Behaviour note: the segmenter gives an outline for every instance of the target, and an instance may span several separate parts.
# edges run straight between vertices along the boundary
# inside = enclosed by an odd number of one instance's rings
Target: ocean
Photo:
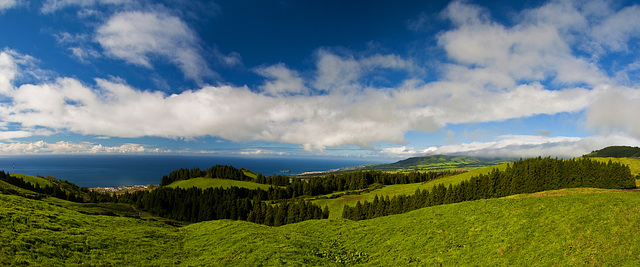
[[[378,159],[331,158],[287,157],[264,158],[260,157],[228,157],[208,155],[21,155],[19,156],[0,156],[0,170],[10,173],[17,173],[35,176],[38,175],[53,176],[59,179],[63,179],[84,187],[98,187],[134,185],[159,184],[162,176],[167,175],[172,171],[182,168],[195,168],[206,169],[216,164],[233,166],[237,168],[245,168],[264,175],[281,174],[299,174],[312,171],[320,171],[367,164],[389,163],[389,161]],[[281,173],[280,170],[290,170],[290,173]]]

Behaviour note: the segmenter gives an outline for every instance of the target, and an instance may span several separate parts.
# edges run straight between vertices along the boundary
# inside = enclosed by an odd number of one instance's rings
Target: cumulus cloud
[[[568,42],[559,30],[563,26],[536,20],[533,24],[526,21],[511,27],[506,26],[487,20],[478,9],[472,12],[460,7],[461,3],[455,2],[447,8],[446,16],[459,25],[456,29],[442,33],[438,39],[439,44],[443,47],[451,59],[465,67],[471,72],[480,72],[475,78],[482,84],[491,83],[498,88],[515,84],[519,82],[542,81],[552,78],[554,82],[561,84],[581,84],[596,85],[607,81],[606,75],[601,72],[595,64],[574,56]],[[497,83],[490,80],[483,81],[482,79],[493,79],[484,75],[494,73],[506,78],[503,82]]]
[[[159,12],[148,12],[135,11],[131,12],[123,12],[115,14],[103,25],[97,29],[96,40],[106,52],[110,56],[124,60],[129,63],[153,69],[152,61],[157,58],[167,60],[176,65],[181,69],[185,77],[200,82],[202,78],[213,74],[205,60],[201,55],[202,49],[199,44],[199,39],[186,23],[179,18],[171,15]]]

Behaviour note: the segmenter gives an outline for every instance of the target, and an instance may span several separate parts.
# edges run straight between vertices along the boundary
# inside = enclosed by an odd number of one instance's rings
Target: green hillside
[[[17,194],[25,196],[34,196],[38,194],[34,192],[26,189],[24,189],[19,187],[0,180],[0,193],[4,192],[13,194]]]
[[[430,156],[413,157],[389,164],[383,164],[369,165],[360,169],[365,170],[392,171],[417,171],[440,170],[465,169],[473,169],[510,162],[510,160],[482,159],[473,157],[461,156],[434,155],[428,155]]]
[[[322,207],[327,206],[330,212],[330,218],[334,219],[341,218],[344,205],[354,206],[357,201],[372,201],[376,195],[381,196],[387,196],[391,197],[399,194],[411,195],[418,189],[422,190],[427,189],[431,189],[440,184],[447,186],[457,184],[474,176],[481,174],[487,174],[495,168],[502,170],[507,167],[505,163],[500,165],[491,166],[478,169],[439,179],[422,183],[402,184],[383,186],[377,186],[374,190],[363,192],[359,190],[348,192],[339,192],[319,197],[314,198],[313,203]],[[338,195],[342,195],[339,197],[333,197]]]
[[[482,200],[421,209],[409,213],[361,221],[332,220],[310,221],[274,228],[241,222],[215,221],[193,224],[186,227],[187,234],[184,248],[191,252],[184,263],[217,262],[230,266],[249,265],[292,265],[327,266],[340,261],[348,266],[359,264],[366,266],[519,266],[592,266],[596,265],[617,266],[637,266],[640,262],[640,248],[637,222],[640,218],[640,194],[636,192],[616,192],[608,190],[592,194],[584,193],[579,189],[571,189],[567,194],[553,197]]]
[[[586,157],[605,157],[626,158],[635,158],[640,157],[640,147],[622,146],[610,146],[608,147],[594,151],[591,153],[584,155]]]
[[[640,264],[640,237],[637,233],[640,219],[640,192],[634,190],[564,189],[555,191],[429,207],[402,214],[361,221],[338,220],[313,220],[277,227],[272,227],[240,221],[221,220],[198,223],[179,228],[157,222],[123,217],[84,214],[61,206],[15,196],[0,194],[0,240],[5,240],[0,251],[0,265],[118,265],[122,266],[147,265],[174,265],[193,266],[207,264],[226,266],[292,265],[303,266],[431,266],[435,265],[454,266],[468,265],[481,266],[522,266],[575,265],[636,266]]]
[[[44,178],[33,176],[21,174],[12,174],[11,176],[17,177],[22,179],[27,182],[29,182],[34,185],[38,184],[40,187],[51,186],[54,184],[52,181]]]
[[[182,180],[176,181],[168,185],[168,187],[174,188],[178,187],[183,188],[197,187],[202,189],[219,187],[228,188],[232,186],[243,188],[254,189],[260,188],[266,190],[272,185],[261,184],[252,182],[232,180],[227,179],[207,178],[192,178],[187,180]]]
[[[183,235],[180,229],[162,223],[131,218],[111,216],[88,215],[43,201],[33,200],[11,195],[0,194],[0,238],[2,245],[0,252],[0,265],[6,266],[15,265],[59,266],[80,265],[139,265],[143,263],[151,265],[170,265],[179,263]]]

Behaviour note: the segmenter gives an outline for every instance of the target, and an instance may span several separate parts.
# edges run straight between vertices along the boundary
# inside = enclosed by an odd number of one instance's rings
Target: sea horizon
[[[7,173],[16,174],[51,176],[71,182],[84,187],[105,187],[131,185],[138,185],[159,184],[163,176],[181,168],[195,168],[206,169],[215,165],[230,165],[238,169],[243,168],[265,175],[279,174],[284,175],[294,175],[309,172],[322,171],[369,164],[388,163],[393,161],[389,159],[371,158],[321,157],[293,157],[289,156],[275,157],[250,157],[211,155],[177,154],[168,155],[147,154],[109,154],[105,155],[8,155],[0,156],[0,169]]]

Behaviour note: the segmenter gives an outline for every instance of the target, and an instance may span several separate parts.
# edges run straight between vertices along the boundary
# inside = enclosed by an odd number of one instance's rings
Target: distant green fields
[[[202,189],[219,187],[228,188],[234,186],[242,188],[255,189],[260,188],[266,190],[272,185],[262,184],[244,181],[239,181],[226,179],[208,178],[194,178],[186,180],[182,180],[171,183],[168,187],[174,188],[178,187],[183,188],[197,187]]]
[[[447,186],[456,184],[469,179],[474,176],[482,174],[486,174],[497,168],[503,171],[506,167],[506,163],[501,165],[491,166],[473,170],[456,175],[435,180],[424,183],[405,184],[391,185],[365,193],[357,194],[345,194],[344,196],[336,198],[314,199],[313,203],[322,207],[328,206],[330,213],[330,218],[334,219],[341,218],[344,205],[354,205],[358,201],[362,202],[365,200],[372,201],[377,194],[379,197],[387,196],[391,197],[400,194],[411,195],[418,189],[430,189],[440,184]],[[329,197],[332,195],[341,194],[340,192],[327,195],[324,197]]]
[[[388,164],[378,164],[365,166],[357,169],[366,170],[388,171],[395,172],[420,171],[454,170],[458,170],[463,169],[467,170],[476,169],[510,162],[513,160],[489,160],[472,157],[460,156],[434,155],[428,155],[430,156],[415,157]]]

